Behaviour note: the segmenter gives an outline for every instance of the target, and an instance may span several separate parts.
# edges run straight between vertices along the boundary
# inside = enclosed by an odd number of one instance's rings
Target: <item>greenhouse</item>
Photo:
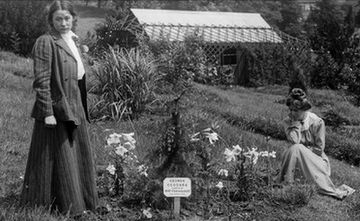
[[[232,67],[236,84],[243,84],[247,77],[249,70],[248,64],[251,56],[247,47],[263,47],[270,44],[282,45],[287,48],[299,57],[299,61],[307,59],[301,54],[307,49],[307,44],[291,36],[272,28],[262,17],[259,13],[244,13],[230,12],[208,11],[193,11],[171,10],[143,9],[131,8],[133,20],[136,24],[132,27],[140,27],[143,34],[151,40],[156,41],[164,38],[170,41],[183,41],[187,37],[195,34],[203,40],[204,44],[203,48],[207,55],[208,60],[214,64]]]

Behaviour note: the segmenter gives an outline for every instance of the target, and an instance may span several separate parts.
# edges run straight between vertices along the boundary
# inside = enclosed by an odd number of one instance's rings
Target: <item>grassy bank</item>
[[[282,120],[287,116],[288,110],[284,102],[287,91],[287,87],[279,86],[277,88],[247,89],[239,87],[224,89],[202,85],[197,85],[200,94],[208,94],[207,102],[201,102],[204,98],[200,96],[197,98],[196,102],[201,109],[222,117],[229,123],[246,130],[252,131],[266,136],[270,136],[276,139],[285,140],[286,138],[283,132]],[[360,165],[360,148],[359,139],[357,135],[360,118],[360,109],[354,106],[337,93],[329,90],[310,90],[309,96],[314,106],[311,110],[321,117],[325,119],[325,122],[331,124],[334,118],[346,119],[348,126],[339,125],[337,126],[327,126],[326,147],[325,152],[339,160],[343,160],[351,164],[358,166]],[[329,117],[328,113],[335,113]]]

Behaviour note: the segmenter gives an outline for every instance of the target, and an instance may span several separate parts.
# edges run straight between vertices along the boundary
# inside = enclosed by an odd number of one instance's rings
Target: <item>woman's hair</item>
[[[311,104],[308,100],[305,91],[300,88],[293,88],[290,92],[286,100],[286,104],[289,108],[291,107],[292,109],[306,111],[310,109],[311,109],[312,105]]]
[[[54,28],[53,25],[53,21],[52,21],[54,13],[59,10],[64,10],[69,11],[69,12],[73,17],[73,21],[72,30],[74,31],[77,24],[77,14],[75,11],[73,6],[69,1],[65,0],[56,0],[51,3],[48,9],[48,15],[47,17],[50,28]]]

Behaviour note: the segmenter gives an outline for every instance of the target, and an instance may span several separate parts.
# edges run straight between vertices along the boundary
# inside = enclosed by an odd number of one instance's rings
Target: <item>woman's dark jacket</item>
[[[83,114],[82,108],[84,108],[86,118],[89,121],[87,108],[85,76],[81,81],[78,81],[77,72],[77,62],[66,42],[61,37],[59,34],[49,33],[38,38],[33,49],[33,58],[38,60],[37,61],[34,66],[35,79],[33,85],[36,92],[36,99],[31,116],[38,120],[43,121],[46,116],[54,115],[57,120],[73,122],[76,126],[80,124],[81,113]]]

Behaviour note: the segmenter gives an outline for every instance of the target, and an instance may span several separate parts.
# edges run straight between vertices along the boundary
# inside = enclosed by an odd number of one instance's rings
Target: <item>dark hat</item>
[[[298,88],[293,88],[290,92],[286,100],[286,104],[290,109],[290,107],[297,110],[301,110],[305,111],[310,109],[312,106],[310,102],[308,101],[306,93],[302,89]]]

